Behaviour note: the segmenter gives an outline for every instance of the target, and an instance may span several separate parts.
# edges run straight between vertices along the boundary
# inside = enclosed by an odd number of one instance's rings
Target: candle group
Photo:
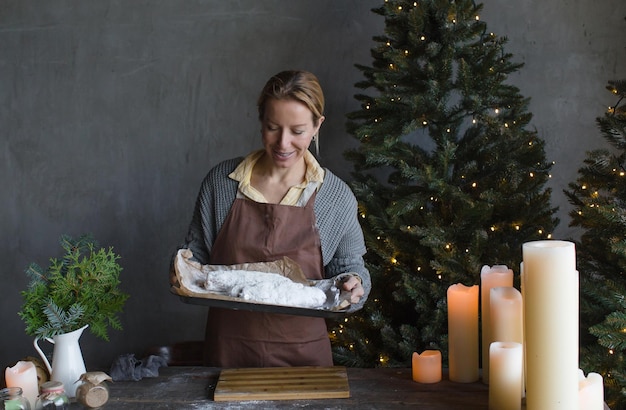
[[[421,355],[415,352],[413,353],[412,360],[412,377],[414,381],[427,384],[430,383],[436,383],[442,380],[442,359],[441,352],[437,350],[426,350]]]
[[[505,266],[483,266],[481,273],[480,299],[482,327],[483,381],[489,384],[489,410],[521,410],[524,393],[526,397],[526,408],[534,410],[604,410],[604,389],[602,375],[590,372],[586,378],[578,366],[579,332],[579,282],[574,243],[554,240],[526,242],[522,247],[523,260],[520,266],[521,292],[513,287],[513,272]],[[469,383],[479,380],[478,351],[478,287],[455,284],[447,289],[448,318],[449,380],[455,382]],[[421,355],[413,353],[413,379],[426,384],[441,380],[440,355],[426,351]],[[437,358],[439,367],[431,373],[428,360],[431,354]]]
[[[448,315],[448,337],[449,359],[449,377],[451,381],[466,383],[477,381],[479,377],[478,332],[478,293],[479,289],[477,285],[469,287],[461,284],[450,285],[447,291]]]
[[[18,361],[15,366],[6,368],[5,373],[5,378],[7,387],[18,387],[22,388],[23,396],[30,402],[31,408],[35,408],[36,401],[39,393],[37,374],[35,365],[29,361]]]

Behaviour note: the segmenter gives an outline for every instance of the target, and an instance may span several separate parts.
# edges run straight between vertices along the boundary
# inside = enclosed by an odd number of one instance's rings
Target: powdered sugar
[[[322,306],[326,300],[326,294],[320,289],[298,283],[278,274],[254,271],[234,270],[227,271],[216,271],[208,272],[205,284],[205,289],[215,292],[223,293],[233,297],[238,297],[250,301],[279,305],[310,308],[314,308]]]
[[[304,283],[299,283],[279,273],[237,269],[234,265],[221,267],[214,265],[203,265],[191,259],[192,255],[191,251],[187,249],[180,249],[176,255],[175,264],[178,279],[182,287],[197,295],[213,293],[242,299],[246,301],[283,306],[309,308],[320,308],[327,302],[328,296],[323,289]],[[308,282],[303,276],[303,282]]]

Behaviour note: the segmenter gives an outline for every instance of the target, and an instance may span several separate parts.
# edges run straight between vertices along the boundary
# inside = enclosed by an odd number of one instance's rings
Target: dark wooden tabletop
[[[152,410],[165,409],[290,409],[294,407],[312,409],[339,409],[348,408],[371,409],[387,409],[412,407],[424,410],[448,410],[453,409],[476,410],[488,410],[488,386],[480,382],[468,384],[455,383],[445,380],[435,384],[420,384],[412,381],[410,369],[377,368],[373,369],[349,368],[347,370],[351,398],[294,400],[218,402],[213,401],[213,394],[220,372],[219,368],[197,367],[165,367],[159,369],[159,376],[155,378],[145,378],[139,381],[117,382],[109,383],[110,397],[105,409],[148,409]]]
[[[480,382],[466,384],[450,382],[445,375],[441,382],[433,384],[418,384],[411,379],[411,369],[381,368],[370,369],[356,368],[348,368],[347,372],[351,398],[328,399],[219,402],[213,401],[213,393],[221,370],[216,367],[163,367],[159,369],[159,376],[154,378],[145,378],[139,381],[117,382],[109,383],[110,397],[108,402],[105,406],[106,410],[121,409],[144,409],[148,410],[173,409],[179,410],[190,409],[235,409],[239,410],[254,409],[290,409],[295,408],[318,409],[343,409],[347,408],[370,409],[391,409],[412,407],[422,410],[488,410],[488,386]],[[73,404],[71,409],[80,408],[77,404]]]

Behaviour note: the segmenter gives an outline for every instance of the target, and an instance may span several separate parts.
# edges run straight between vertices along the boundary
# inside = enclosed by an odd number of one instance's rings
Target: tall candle
[[[421,355],[415,352],[412,354],[412,377],[414,381],[421,383],[436,383],[442,380],[442,361],[441,352],[438,350],[426,350]]]
[[[523,318],[524,314],[523,303],[526,299],[525,298],[525,287],[524,283],[525,279],[524,272],[524,266],[523,261],[520,264],[520,291],[522,298],[522,313],[523,329],[522,334],[525,334],[526,331],[525,326],[525,322]],[[526,366],[526,344],[524,341],[523,346],[523,352],[524,362],[523,367],[524,365],[523,372],[523,396],[525,397],[525,389],[527,373]]]
[[[524,349],[523,344],[524,340],[523,333],[523,300],[521,292],[513,287],[496,287],[491,289],[490,296],[490,319],[492,337],[494,342],[514,342],[522,344],[522,356],[524,356]],[[524,383],[522,379],[522,387],[521,385],[522,397],[524,394]],[[523,369],[522,375],[525,373]]]
[[[583,371],[579,368],[579,410],[604,410],[604,390],[603,379],[601,375],[597,373],[589,373],[585,378]]]
[[[496,287],[491,289],[490,294],[490,328],[493,341],[523,343],[523,304],[522,293],[513,287]]]
[[[534,410],[567,410],[578,409],[578,358],[579,336],[579,286],[574,244],[566,241],[547,240],[523,243],[523,257],[524,311],[526,358],[526,398],[527,408]]]
[[[449,380],[456,382],[469,383],[479,380],[478,313],[478,297],[479,287],[475,285],[470,287],[460,284],[450,285],[447,291],[448,314]]]
[[[34,409],[39,392],[37,374],[35,364],[29,361],[18,361],[15,366],[6,368],[5,373],[5,379],[7,387],[18,387],[22,388],[23,396],[30,402],[31,408]]]
[[[492,267],[486,265],[481,268],[481,282],[480,286],[482,335],[482,379],[484,383],[489,383],[489,354],[490,344],[495,340],[492,335],[490,315],[490,290],[495,287],[506,287],[513,286],[513,271],[504,265],[495,265]]]
[[[521,343],[513,342],[495,342],[490,345],[490,368],[491,376],[489,388],[489,410],[521,410],[522,404],[522,395],[523,351]]]

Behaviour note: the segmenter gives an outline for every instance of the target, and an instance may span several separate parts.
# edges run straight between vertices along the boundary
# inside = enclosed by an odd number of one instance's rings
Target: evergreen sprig
[[[128,296],[119,289],[121,267],[117,261],[121,257],[114,253],[112,248],[100,248],[96,241],[88,234],[75,239],[64,234],[61,238],[61,246],[65,252],[61,258],[51,258],[47,270],[33,262],[25,271],[31,281],[27,290],[22,291],[23,303],[19,316],[23,319],[26,325],[26,333],[32,336],[47,337],[76,330],[86,325],[94,335],[108,341],[108,327],[121,331],[122,326],[117,314],[121,312]]]

